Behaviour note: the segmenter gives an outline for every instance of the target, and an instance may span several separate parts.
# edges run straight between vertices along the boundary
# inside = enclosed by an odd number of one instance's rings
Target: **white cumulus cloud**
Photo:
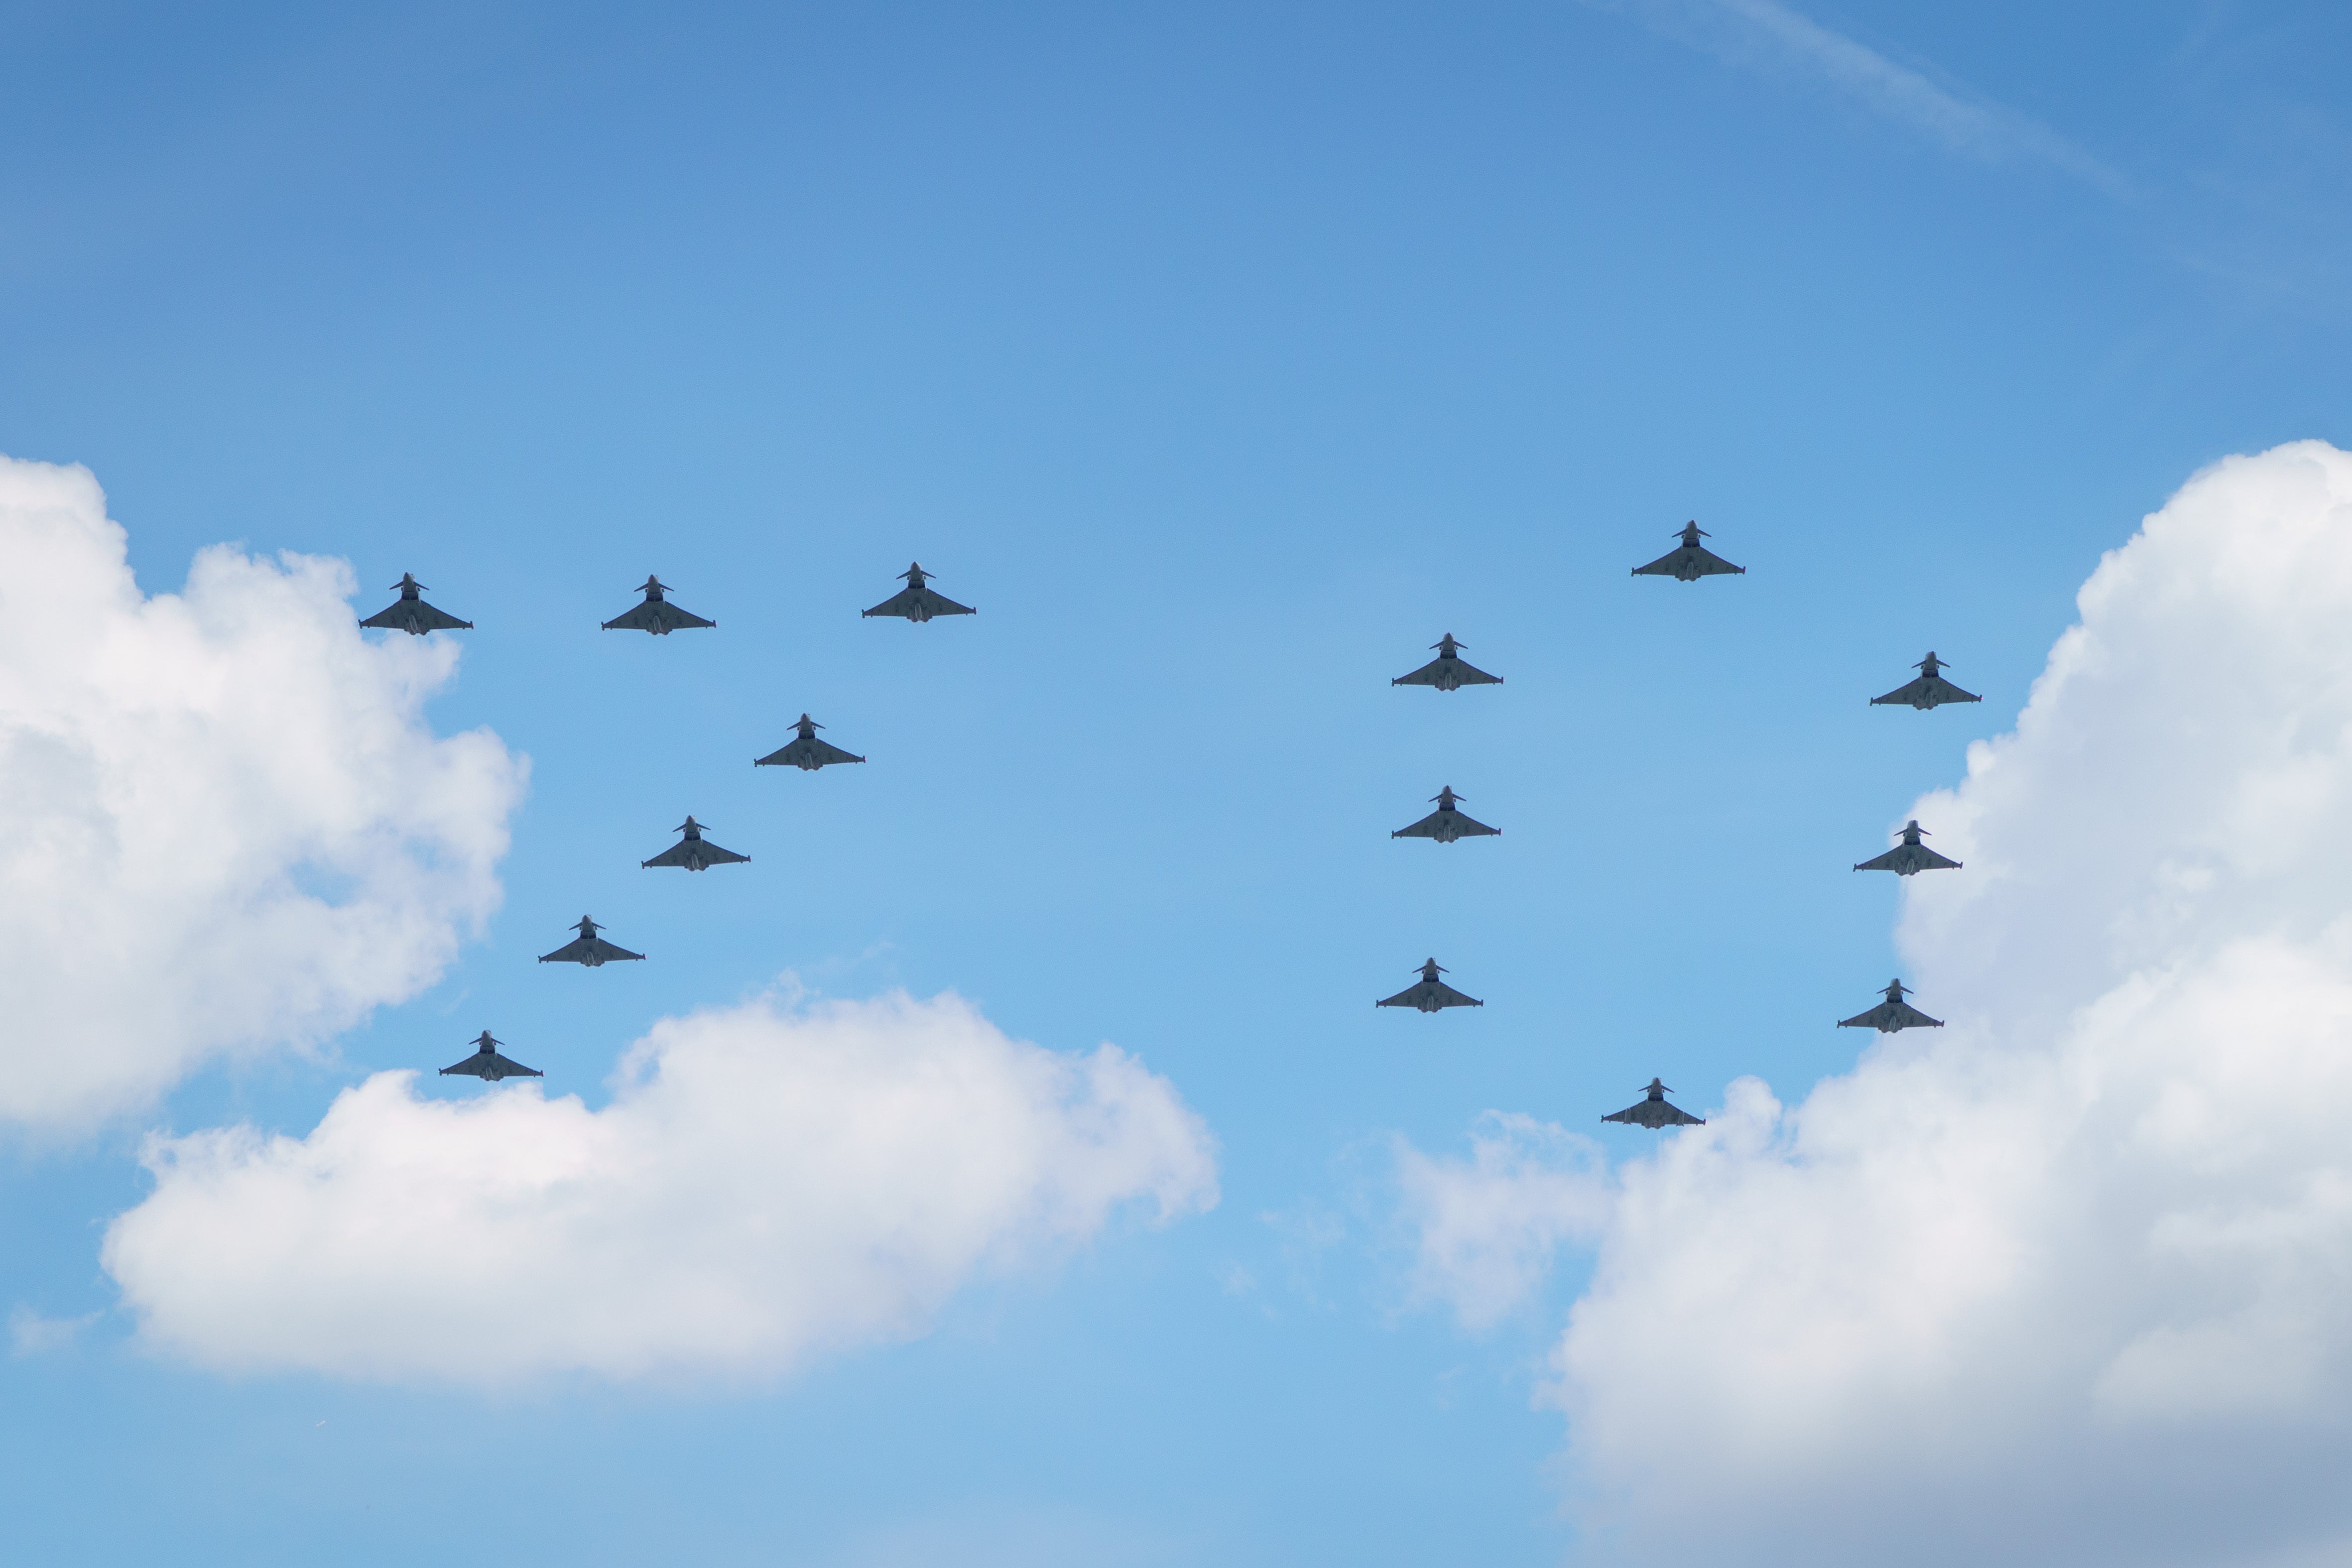
[[[610,1105],[592,1112],[575,1096],[549,1100],[529,1081],[456,1100],[420,1100],[408,1072],[382,1072],[340,1096],[308,1137],[266,1136],[249,1128],[211,1130],[150,1145],[154,1192],[110,1228],[102,1255],[150,1346],[221,1370],[301,1369],[362,1378],[492,1384],[568,1371],[615,1378],[772,1375],[826,1350],[918,1334],[953,1291],[983,1272],[1036,1262],[1097,1235],[1117,1212],[1139,1202],[1162,1221],[1216,1201],[1213,1141],[1171,1084],[1112,1045],[1068,1055],[1008,1038],[952,995],[795,1007],[772,998],[659,1022],[624,1059]]]
[[[1578,1498],[1598,1561],[1647,1563],[1709,1554],[1758,1564],[2318,1564],[2352,1561],[2352,455],[2308,442],[2221,463],[2196,476],[2089,580],[2013,734],[1971,748],[1965,782],[1913,808],[1967,869],[1906,884],[1898,945],[1947,1030],[1895,1037],[1789,1108],[1754,1079],[1732,1084],[1723,1111],[1622,1169],[1590,1289],[1572,1310],[1547,1396],[1567,1413]]]
[[[1394,1147],[1402,1214],[1418,1239],[1410,1284],[1415,1297],[1447,1304],[1465,1328],[1489,1327],[1529,1303],[1563,1243],[1595,1239],[1606,1222],[1612,1197],[1601,1148],[1593,1140],[1523,1114],[1489,1112],[1474,1135],[1467,1160],[1429,1156],[1400,1139]]]
[[[127,540],[87,470],[0,458],[0,1121],[67,1131],[145,1104],[209,1059],[319,1040],[428,985],[499,901],[495,873],[526,768],[487,731],[437,738],[423,719],[424,700],[454,672],[457,651],[446,638],[372,643],[354,624],[348,568],[331,560],[289,555],[271,564],[222,546],[197,554],[183,593],[143,597],[127,564]]]

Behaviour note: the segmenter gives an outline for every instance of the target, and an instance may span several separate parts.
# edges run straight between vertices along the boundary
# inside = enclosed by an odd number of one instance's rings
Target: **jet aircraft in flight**
[[[1871,699],[1871,706],[1906,705],[1925,711],[1945,703],[1975,703],[1982,700],[1979,695],[1969,693],[1941,676],[1940,670],[1949,666],[1932,651],[1916,666],[1923,672],[1918,678],[1883,695]]]
[[[645,955],[626,950],[597,936],[601,926],[584,915],[577,928],[579,933],[578,938],[539,958],[540,962],[572,962],[593,968],[611,961],[644,959]]]
[[[1901,831],[1901,842],[1887,852],[1855,865],[1854,870],[1885,870],[1907,877],[1924,869],[1960,869],[1961,862],[1944,857],[1922,844],[1919,840],[1927,831],[1914,820],[1910,820]]]
[[[362,627],[401,630],[418,636],[436,630],[473,629],[473,623],[452,616],[421,600],[421,591],[426,586],[417,582],[411,574],[404,572],[401,581],[394,586],[400,591],[400,599],[384,610],[360,622]]]
[[[1450,843],[1463,837],[1496,835],[1501,831],[1476,821],[1454,809],[1460,798],[1445,785],[1435,800],[1439,810],[1406,828],[1391,831],[1391,837],[1423,837],[1443,843]]]
[[[1436,659],[1407,674],[1392,679],[1391,685],[1420,685],[1431,686],[1443,692],[1450,692],[1466,685],[1502,684],[1503,678],[1477,669],[1457,656],[1462,646],[1448,632],[1434,647],[1439,653]]]
[[[501,1044],[486,1029],[474,1043],[478,1049],[458,1063],[440,1070],[442,1075],[471,1075],[494,1082],[510,1077],[544,1075],[539,1070],[530,1069],[504,1056],[498,1049]]]
[[[1654,1076],[1646,1089],[1644,1100],[1617,1113],[1602,1116],[1602,1121],[1631,1124],[1655,1130],[1673,1125],[1705,1124],[1705,1120],[1686,1113],[1665,1100],[1665,1095],[1674,1092]]]
[[[748,862],[751,857],[726,850],[702,838],[702,827],[690,814],[677,831],[684,835],[678,843],[657,856],[641,862],[642,868],[681,867],[691,872],[699,872],[713,865]]]
[[[862,612],[865,617],[884,616],[901,617],[919,623],[937,616],[977,613],[972,608],[948,599],[925,586],[929,577],[918,563],[911,563],[908,571],[898,575],[908,581],[908,587],[887,600]]]
[[[1903,998],[1909,989],[1895,978],[1885,989],[1883,1003],[1850,1019],[1840,1020],[1838,1027],[1865,1027],[1890,1033],[1915,1027],[1945,1027],[1942,1022],[1908,1005]]]
[[[814,731],[823,727],[803,713],[797,721],[798,734],[796,738],[767,756],[755,759],[755,766],[794,766],[805,770],[814,770],[832,764],[862,763],[867,758],[845,751],[816,737]]]
[[[716,622],[698,617],[667,601],[664,596],[668,590],[651,573],[640,591],[646,594],[645,601],[612,620],[602,623],[603,630],[640,630],[656,635],[666,635],[675,630],[715,627]]]
[[[1429,1014],[1453,1007],[1479,1007],[1485,1005],[1482,1000],[1471,998],[1441,981],[1437,977],[1445,970],[1432,957],[1420,967],[1421,979],[1407,989],[1376,1003],[1380,1007],[1410,1007]]]
[[[1706,534],[1693,521],[1680,530],[1681,542],[1675,549],[1648,564],[1632,569],[1632,574],[1670,576],[1685,582],[1694,581],[1706,575],[1744,574],[1746,569],[1732,564],[1713,554],[1697,541]]]

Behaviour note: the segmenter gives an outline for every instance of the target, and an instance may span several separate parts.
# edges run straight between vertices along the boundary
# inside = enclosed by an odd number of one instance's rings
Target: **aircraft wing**
[[[1434,837],[1439,824],[1445,814],[1441,812],[1433,812],[1403,829],[1393,831],[1391,837]]]
[[[1699,575],[1744,574],[1745,569],[1735,565],[1717,556],[1703,547],[1687,547],[1686,551],[1689,561],[1688,570],[1693,570]]]
[[[593,951],[595,939],[583,937],[575,940],[540,958],[539,962],[584,962]]]
[[[667,601],[642,607],[654,612],[658,622],[670,630],[715,628],[716,622],[691,613]]]
[[[1449,679],[1454,685],[1482,684],[1502,684],[1502,679],[1480,670],[1457,658],[1451,661],[1440,658],[1403,676],[1393,678],[1391,685],[1421,685],[1443,687]]]
[[[1667,1126],[1704,1124],[1704,1119],[1693,1116],[1662,1100],[1654,1101],[1645,1100],[1618,1113],[1603,1116],[1601,1120],[1641,1126],[1654,1130]]]
[[[707,864],[715,864],[748,862],[751,857],[726,850],[705,840],[701,841],[703,862]]]
[[[693,614],[667,601],[646,601],[613,620],[603,623],[603,629],[639,630],[658,634],[675,630],[715,627],[716,622]]]
[[[473,623],[450,615],[420,600],[412,608],[416,612],[415,623],[420,624],[427,631],[441,630],[472,629]]]
[[[1943,1027],[1942,1020],[1935,1019],[1906,1003],[1898,1001],[1884,1003],[1851,1019],[1840,1020],[1838,1027],[1858,1027],[1874,1029],[1883,1032],[1896,1032],[1907,1028],[1923,1027]]]
[[[1854,870],[1874,870],[1894,872],[1902,874],[1910,864],[1906,852],[1915,846],[1899,845],[1884,854],[1856,864]]]
[[[1928,684],[1925,677],[1921,677],[1880,696],[1871,699],[1872,706],[1888,705],[1922,706],[1927,706],[1923,701],[1928,691]]]
[[[796,738],[768,756],[755,759],[755,766],[794,766],[807,768],[836,764],[865,762],[865,758],[814,737],[804,740]]]
[[[972,608],[950,600],[927,587],[919,588],[909,587],[862,613],[866,616],[896,616],[915,620],[944,615],[971,614],[977,612]]]
[[[600,937],[586,939],[596,956],[604,961],[644,960],[645,955],[623,948]]]
[[[1948,703],[1973,703],[1982,701],[1980,695],[1968,692],[1940,676],[1923,677],[1919,684],[1926,686],[1929,706]]]
[[[1680,546],[1659,559],[1632,570],[1633,575],[1662,575],[1689,580],[1706,575],[1744,574],[1745,569],[1724,560],[1701,545]]]
[[[476,1076],[490,1082],[497,1082],[510,1077],[544,1075],[540,1071],[528,1068],[505,1057],[500,1053],[493,1051],[486,1053],[477,1052],[459,1063],[441,1070],[442,1075],[457,1074]]]
[[[1915,849],[1916,857],[1914,862],[1915,869],[1959,869],[1963,863],[1943,856],[1924,845],[1909,846]]]
[[[1683,548],[1678,546],[1675,549],[1654,561],[1631,570],[1633,575],[1656,575],[1675,576],[1684,554]]]
[[[673,867],[687,867],[689,862],[689,847],[696,841],[682,841],[677,844],[651,859],[642,862],[641,866],[645,868]]]
[[[406,630],[407,621],[401,614],[402,603],[396,602],[391,606],[374,615],[361,620],[359,623],[362,627],[368,628],[394,630]]]

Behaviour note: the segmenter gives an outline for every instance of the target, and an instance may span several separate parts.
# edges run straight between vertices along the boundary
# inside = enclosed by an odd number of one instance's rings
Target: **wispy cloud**
[[[47,1318],[21,1304],[13,1310],[8,1322],[13,1352],[17,1356],[37,1355],[67,1348],[100,1315],[95,1312],[73,1318]]]
[[[1990,162],[2022,161],[2044,163],[2119,198],[2132,193],[2128,181],[2092,154],[2040,121],[1955,84],[1936,80],[1774,0],[1586,0],[1601,8],[1626,13],[1664,36],[1706,50],[1734,66],[1761,71],[1793,71],[1820,80],[1874,110],[1958,153]]]

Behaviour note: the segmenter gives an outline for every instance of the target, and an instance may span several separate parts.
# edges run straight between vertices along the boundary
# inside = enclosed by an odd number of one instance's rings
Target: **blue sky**
[[[2226,454],[2343,432],[2347,19],[2325,7],[1690,4],[1677,5],[615,9],[11,6],[0,152],[0,451],[94,471],[147,592],[173,591],[205,544],[347,559],[366,614],[404,570],[478,627],[430,716],[441,735],[485,725],[532,764],[495,918],[435,986],[303,1058],[212,1070],[87,1139],[15,1138],[0,1221],[8,1301],[82,1330],[0,1364],[11,1533],[53,1561],[643,1561],[1237,1563],[1610,1560],[1562,1514],[1560,1416],[1530,1403],[1584,1262],[1569,1256],[1538,1302],[1477,1333],[1412,1298],[1389,1140],[1454,1150],[1493,1107],[1591,1131],[1621,1159],[1649,1145],[1595,1122],[1658,1072],[1701,1110],[1748,1072],[1790,1098],[1855,1060],[1843,1018],[1895,974],[1895,889],[1846,870],[2021,708],[2086,575],[2197,468]],[[103,1223],[142,1197],[141,1135],[243,1121],[299,1135],[368,1072],[449,1062],[482,1027],[595,1105],[617,1054],[657,1019],[741,1000],[787,973],[825,997],[957,991],[1010,1035],[1068,1052],[1112,1040],[1170,1079],[1218,1139],[1220,1205],[1160,1229],[1125,1222],[1053,1266],[966,1288],[921,1337],[716,1386],[551,1380],[502,1392],[195,1370],[142,1349],[95,1253]],[[1693,517],[1749,575],[1691,587],[1626,577]],[[599,632],[649,570],[719,630],[658,640]],[[979,616],[923,626],[859,620],[914,558]],[[1931,646],[1984,704],[1927,715],[1865,708]],[[808,776],[749,768],[806,709],[868,765]],[[1448,630],[1507,685],[1446,696],[1388,686]],[[692,878],[639,871],[689,810],[754,864]],[[585,910],[652,961],[590,974],[533,964]],[[1504,836],[1445,848],[1389,840],[1445,783]],[[1486,1009],[1432,1018],[1373,1011],[1432,953]]]

